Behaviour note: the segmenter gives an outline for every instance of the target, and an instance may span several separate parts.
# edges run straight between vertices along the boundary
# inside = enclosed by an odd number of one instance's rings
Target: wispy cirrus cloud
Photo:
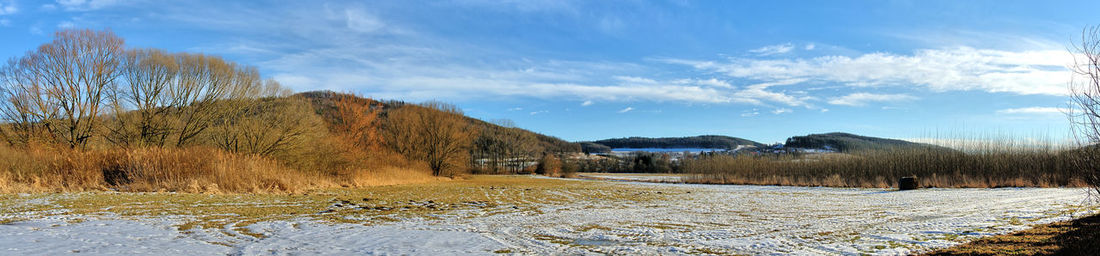
[[[271,76],[298,90],[356,90],[373,96],[411,100],[469,100],[509,96],[573,100],[585,107],[595,101],[641,101],[754,105],[766,109],[818,109],[825,104],[863,106],[876,103],[916,99],[909,94],[883,94],[853,93],[867,88],[892,86],[937,92],[968,90],[1021,94],[1064,95],[1067,76],[1063,68],[1070,58],[1063,50],[1032,50],[1010,51],[963,47],[915,50],[908,54],[883,52],[811,57],[794,57],[810,53],[831,53],[829,45],[787,43],[760,47],[750,51],[756,55],[717,60],[640,58],[645,61],[585,61],[531,57],[522,52],[511,52],[503,48],[466,43],[423,31],[379,7],[345,3],[292,3],[274,10],[252,11],[248,3],[235,3],[242,8],[215,8],[196,3],[177,8],[135,1],[150,12],[147,18],[223,33],[243,35],[233,41],[221,41],[198,47],[198,51],[244,56]],[[492,2],[470,0],[457,2],[459,8],[481,8],[540,13],[548,8],[561,13],[571,13],[577,3],[558,1],[526,1]],[[55,5],[70,10],[102,8],[127,2],[112,0],[62,0]],[[666,72],[669,63],[686,68],[683,72]],[[813,90],[806,85],[825,86],[838,88],[829,90]]]
[[[1064,66],[1071,64],[1073,56],[1064,50],[1037,50],[1011,51],[957,47],[945,49],[920,49],[911,54],[901,54],[881,52],[861,54],[853,57],[832,55],[808,58],[761,59],[743,58],[730,58],[724,61],[665,59],[666,63],[688,65],[699,70],[723,74],[729,77],[765,81],[800,79],[812,82],[837,83],[852,87],[919,86],[935,92],[960,91],[982,91],[996,93],[1009,93],[1025,95],[1067,95],[1066,85],[1070,76]]]
[[[766,46],[757,49],[749,50],[749,52],[762,56],[766,56],[782,54],[787,53],[794,49],[794,45],[790,43],[784,43],[786,44],[781,44]]]
[[[116,5],[121,4],[127,2],[127,0],[57,0],[56,4],[66,11],[87,11],[99,9]]]
[[[1061,115],[1070,111],[1071,110],[1067,108],[1055,107],[1025,107],[1021,108],[1014,108],[1004,109],[996,111],[996,113],[1001,114],[1037,114],[1046,115],[1057,114]]]
[[[627,107],[621,110],[617,111],[617,113],[626,113],[631,111],[635,109],[632,107]]]
[[[916,97],[904,94],[885,94],[863,93],[852,93],[844,96],[833,98],[828,101],[829,104],[837,105],[856,106],[863,106],[873,102],[891,102],[915,100]]]

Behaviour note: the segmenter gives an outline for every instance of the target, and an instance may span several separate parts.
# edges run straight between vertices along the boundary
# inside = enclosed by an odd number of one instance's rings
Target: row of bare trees
[[[530,163],[537,161],[544,150],[535,136],[531,133],[516,127],[512,120],[494,120],[493,123],[500,127],[485,125],[481,127],[477,137],[473,140],[472,157],[474,158],[476,167],[490,173],[518,173],[531,165]]]
[[[439,102],[427,102],[417,105],[406,105],[387,112],[387,121],[383,127],[384,137],[388,139],[386,142],[393,150],[409,159],[426,162],[434,175],[453,175],[468,170],[469,152],[473,135],[472,129],[462,112],[457,106]]]
[[[256,68],[239,64],[214,56],[185,53],[171,53],[158,49],[126,49],[122,38],[109,31],[79,30],[63,30],[56,33],[53,41],[10,61],[0,69],[0,138],[12,145],[35,143],[59,144],[76,149],[85,149],[95,136],[112,145],[124,147],[181,147],[203,143],[212,144],[230,151],[258,154],[270,154],[286,147],[294,138],[306,133],[302,129],[319,123],[304,116],[283,115],[289,107],[292,113],[312,113],[288,102],[273,102],[260,99],[289,95],[289,91],[273,80],[264,81]]]
[[[26,143],[41,134],[53,141],[64,144],[72,148],[84,147],[93,134],[105,95],[120,73],[119,67],[125,53],[122,39],[109,32],[99,32],[87,30],[59,31],[53,41],[44,45],[20,58],[12,58],[0,71],[0,93],[5,99],[0,108],[7,127],[0,133],[9,143]]]

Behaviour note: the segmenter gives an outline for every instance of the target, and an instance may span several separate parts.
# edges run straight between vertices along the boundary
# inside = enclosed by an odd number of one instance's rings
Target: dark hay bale
[[[898,186],[899,190],[903,191],[906,190],[911,190],[919,188],[919,183],[916,177],[914,176],[910,176],[908,177],[904,177],[900,178],[898,182]]]
[[[124,167],[120,165],[110,165],[105,168],[101,169],[104,180],[108,185],[115,186],[125,185],[131,183],[132,181]]]

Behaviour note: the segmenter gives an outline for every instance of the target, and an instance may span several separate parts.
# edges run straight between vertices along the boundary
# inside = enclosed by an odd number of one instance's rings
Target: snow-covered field
[[[178,225],[195,216],[169,214],[156,216],[121,216],[116,214],[70,213],[30,210],[2,213],[0,218],[19,219],[0,225],[0,255],[53,255],[70,253],[187,255],[382,254],[448,255],[457,254],[699,254],[722,253],[745,254],[905,254],[917,250],[954,245],[977,237],[1026,228],[1030,224],[1051,222],[1098,212],[1096,205],[1083,206],[1085,192],[1080,189],[931,189],[901,192],[878,189],[859,189],[635,183],[604,181],[566,181],[536,178],[516,178],[534,182],[565,182],[584,184],[573,188],[551,189],[502,187],[476,188],[492,201],[451,205],[448,211],[432,211],[417,215],[399,214],[390,211],[348,210],[355,202],[339,202],[329,207],[324,216],[341,215],[346,219],[387,218],[393,221],[362,223],[340,223],[305,216],[274,220],[181,230]],[[50,204],[66,195],[47,195],[28,200],[18,199],[34,195],[9,196],[4,207],[33,209],[27,204]],[[520,199],[495,198],[506,195]]]
[[[602,180],[623,181],[657,182],[669,182],[673,183],[682,182],[684,175],[678,174],[657,174],[635,173],[580,173],[578,177],[585,178],[598,179]]]

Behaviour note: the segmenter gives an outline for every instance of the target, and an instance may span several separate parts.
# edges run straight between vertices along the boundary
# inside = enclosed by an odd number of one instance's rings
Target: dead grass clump
[[[1059,222],[1036,226],[1030,229],[1012,233],[984,238],[973,241],[957,246],[926,253],[923,255],[1093,255],[1100,246],[1100,214],[1075,220]]]
[[[309,175],[286,167],[273,160],[255,156],[231,154],[219,150],[206,148],[171,149],[153,148],[126,150],[113,150],[102,153],[106,162],[102,167],[105,184],[127,191],[175,191],[199,193],[250,193],[295,192],[313,188],[332,186],[332,182],[323,176]]]
[[[427,167],[414,169],[391,166],[385,166],[379,168],[367,170],[359,170],[355,172],[349,181],[351,185],[356,187],[377,186],[425,183],[434,182],[442,180],[449,180],[449,178],[440,177],[431,175],[430,171]]]

